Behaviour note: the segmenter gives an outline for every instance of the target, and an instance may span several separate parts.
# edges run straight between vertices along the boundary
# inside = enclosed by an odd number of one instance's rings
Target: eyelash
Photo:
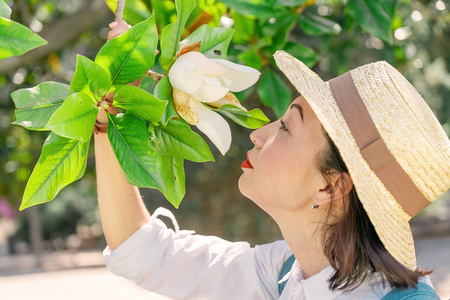
[[[288,131],[288,129],[286,128],[285,124],[281,118],[280,121],[281,125],[279,129],[281,130]]]

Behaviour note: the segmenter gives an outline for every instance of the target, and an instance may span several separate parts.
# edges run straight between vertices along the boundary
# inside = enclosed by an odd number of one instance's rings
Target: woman
[[[394,288],[423,285],[430,287],[429,272],[417,269],[409,219],[450,187],[450,142],[431,111],[417,92],[400,73],[383,61],[359,67],[326,83],[303,64],[283,51],[275,53],[276,63],[302,96],[295,99],[282,118],[251,133],[250,138],[254,144],[242,166],[243,173],[239,180],[240,191],[264,210],[277,222],[285,240],[252,248],[245,242],[232,243],[215,237],[194,235],[189,231],[170,230],[157,218],[158,210],[152,217],[147,211],[137,188],[128,184],[114,155],[106,134],[95,135],[95,144],[99,205],[103,229],[108,245],[104,253],[108,267],[113,273],[133,279],[144,288],[177,299],[381,299]],[[291,254],[296,258],[291,269],[279,282],[280,269]],[[128,27],[124,21],[112,25],[111,38],[124,32]],[[97,121],[105,123],[106,119],[103,113]],[[280,295],[279,285],[286,284]]]

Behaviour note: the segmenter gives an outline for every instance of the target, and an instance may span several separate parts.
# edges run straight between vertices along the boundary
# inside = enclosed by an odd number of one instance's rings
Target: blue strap
[[[391,291],[382,298],[382,300],[401,300],[405,299],[412,300],[416,299],[417,300],[440,300],[440,298],[432,287],[427,284],[423,282],[418,282],[417,288],[409,287],[405,289],[396,288]]]
[[[284,263],[279,274],[278,281],[282,280],[285,275],[290,271],[295,261],[295,256],[293,255],[291,255]],[[287,280],[280,283],[278,283],[278,287],[279,295],[281,295],[287,283]]]

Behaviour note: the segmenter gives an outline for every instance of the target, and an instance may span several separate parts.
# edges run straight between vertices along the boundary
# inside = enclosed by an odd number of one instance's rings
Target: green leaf
[[[257,92],[262,102],[267,106],[271,107],[274,111],[276,116],[279,118],[284,114],[289,105],[291,101],[292,92],[289,87],[281,77],[270,69],[266,69],[261,78],[260,83],[258,87]]]
[[[103,68],[94,62],[83,56],[77,54],[77,63],[75,73],[73,77],[72,81],[70,85],[70,93],[76,93],[81,92],[87,95],[95,102],[100,100],[103,96],[107,94],[111,85],[109,76]]]
[[[200,52],[206,54],[204,55],[210,58],[218,58],[227,59],[228,47],[234,33],[234,29],[222,27],[218,28],[213,28],[207,25],[202,25],[196,30],[187,38],[183,40],[180,44],[181,45],[189,43],[194,43],[199,41],[203,42],[201,44]]]
[[[151,138],[149,142],[151,147],[157,151],[162,156],[170,156],[187,159],[196,162],[214,161],[214,158],[205,140],[198,134],[191,130],[190,126],[183,120],[180,119],[178,120],[170,120],[166,126],[162,125],[161,126],[151,127],[154,133],[153,139]]]
[[[173,58],[176,54],[183,30],[187,20],[190,14],[195,6],[195,0],[176,0],[177,16],[177,22],[167,25],[163,30],[161,34],[160,40],[161,50],[161,55],[159,61],[161,65],[165,70],[169,69],[171,62]]]
[[[161,157],[162,167],[161,171],[161,175],[164,181],[165,187],[165,191],[163,192],[167,200],[176,208],[178,208],[185,194],[185,175],[183,162],[183,158],[169,157]]]
[[[43,39],[37,34],[28,28],[21,24],[6,18],[0,17],[0,60],[13,56],[21,55],[28,51],[40,46],[47,44],[47,41]]]
[[[262,17],[269,17],[275,13],[277,9],[274,9],[272,5],[267,4],[265,1],[261,0],[247,1],[249,0],[221,0],[225,4],[230,8],[244,15],[253,15],[259,18]]]
[[[176,6],[174,1],[151,0],[151,6],[153,9],[156,15],[157,16],[156,21],[158,28],[163,28],[172,22],[171,18],[176,15]],[[139,0],[137,1],[141,1],[143,0]]]
[[[15,110],[16,120],[11,124],[19,125],[31,130],[36,130],[40,131],[44,130],[48,130],[45,126],[53,114],[62,104],[69,94],[69,85],[53,82],[45,82],[35,87],[27,89],[21,89],[14,91],[11,95],[17,109]]]
[[[285,38],[287,32],[293,24],[293,23],[297,21],[298,16],[294,13],[281,11],[271,17],[261,24],[260,29],[261,33],[260,36],[268,35],[276,37],[277,34],[282,34]]]
[[[269,36],[273,37],[271,48],[272,52],[274,52],[279,49],[282,49],[286,43],[287,38],[290,32],[293,28],[298,19],[297,15],[288,11],[280,11],[275,14],[269,19],[262,23],[260,27],[260,36]]]
[[[245,111],[233,105],[228,104],[222,106],[214,111],[216,111],[229,118],[241,126],[252,129],[257,129],[270,122],[270,121],[264,114],[261,110],[256,108],[249,111]]]
[[[144,3],[146,1],[138,0],[127,0],[124,8],[123,15],[123,19],[127,21],[128,24],[133,25],[143,21],[147,19],[151,16],[151,13]],[[104,0],[113,13],[115,13],[117,5],[117,0]]]
[[[173,100],[172,97],[172,87],[169,80],[168,76],[164,76],[156,85],[153,93],[156,98],[163,100],[167,100],[168,102],[167,106],[161,119],[162,124],[167,125],[170,119],[174,118],[178,118],[178,115],[174,106]]]
[[[112,147],[127,180],[131,184],[140,187],[156,188],[163,192],[164,190],[164,182],[161,176],[161,156],[150,147],[148,143],[148,138],[149,134],[145,122],[131,114],[121,114],[113,115],[109,114],[108,137],[111,143]]]
[[[121,36],[114,38],[109,41],[101,48],[96,57],[95,62],[105,70],[111,79],[112,86],[110,90],[113,90],[119,86],[128,84],[142,77],[148,69],[152,68],[156,51],[158,37],[154,14],[149,19],[134,26]]]
[[[240,14],[236,11],[232,10],[231,13],[231,17],[234,21],[233,27],[235,31],[233,36],[232,41],[237,44],[245,44],[250,42],[253,37],[255,33],[256,23],[256,19],[251,16],[247,16]]]
[[[279,3],[282,5],[291,7],[294,6],[299,6],[309,1],[307,0],[279,0]]]
[[[216,2],[218,1],[213,2],[209,0],[197,0],[196,3],[197,5],[194,11],[198,9],[199,13],[195,20],[192,13],[187,23],[192,24],[197,21],[201,20],[201,18],[205,16],[204,12],[208,14],[213,18],[208,24],[213,27],[221,27],[221,22],[220,20],[222,16],[227,14],[228,9],[226,5],[222,3]],[[190,22],[192,19],[192,23]]]
[[[159,99],[147,92],[137,87],[126,85],[118,88],[114,93],[114,99],[113,104],[114,106],[124,108],[128,112],[133,114],[147,121],[152,122],[159,122],[165,110],[168,101],[163,101]]]
[[[155,80],[151,78],[148,76],[143,76],[141,81],[138,87],[143,90],[148,92],[149,93],[153,94],[155,86]]]
[[[309,35],[315,36],[325,34],[337,34],[342,30],[341,26],[337,23],[329,19],[313,14],[309,14],[305,13],[300,16],[300,25],[304,32]]]
[[[397,5],[399,1],[400,0],[383,0],[385,1],[381,1],[380,3],[383,7],[386,12],[391,16],[394,17],[395,15],[395,10]]]
[[[346,9],[347,14],[360,26],[371,34],[380,39],[392,44],[391,24],[394,14],[396,1],[390,0],[385,4],[386,0],[349,0]]]
[[[245,65],[253,68],[258,69],[262,68],[263,64],[261,57],[257,51],[251,50],[247,50],[249,51],[242,52],[242,53],[238,55],[238,59],[244,62]]]
[[[46,126],[50,130],[59,135],[68,138],[78,140],[82,142],[86,142],[90,139],[99,109],[86,94],[80,93],[76,93],[68,96],[61,106],[52,116]]]
[[[11,9],[5,1],[0,1],[0,17],[9,18],[10,18],[11,13],[12,11]]]
[[[89,140],[85,143],[75,140],[62,137],[54,133],[50,134],[44,143],[41,155],[27,183],[20,208],[22,210],[28,207],[53,200],[60,190],[71,183],[81,178],[84,174],[86,166],[89,144]]]
[[[292,55],[301,61],[310,68],[314,66],[318,61],[320,57],[312,48],[306,46],[299,43],[288,43],[285,47],[285,51]]]

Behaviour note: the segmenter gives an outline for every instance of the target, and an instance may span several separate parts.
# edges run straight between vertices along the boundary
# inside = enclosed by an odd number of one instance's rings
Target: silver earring
[[[311,206],[312,209],[316,209],[320,206],[317,204],[317,197],[314,201],[314,204],[312,205]]]

